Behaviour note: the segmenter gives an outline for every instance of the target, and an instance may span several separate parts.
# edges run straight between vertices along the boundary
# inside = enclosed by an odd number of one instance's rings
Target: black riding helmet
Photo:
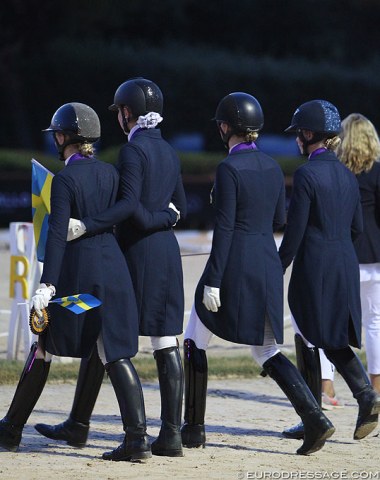
[[[145,115],[150,112],[155,112],[161,115],[163,110],[163,96],[159,87],[153,82],[142,77],[137,77],[128,80],[120,85],[116,91],[114,97],[114,103],[108,107],[110,110],[117,111],[119,107],[126,106],[130,109],[134,117],[138,118],[141,115]]]
[[[140,77],[132,78],[121,84],[117,89],[114,96],[114,103],[109,106],[109,110],[118,111],[120,107],[128,107],[132,115],[136,120],[140,116],[145,115],[150,112],[155,112],[162,115],[163,107],[163,96],[159,87],[153,81]],[[129,118],[126,117],[124,110],[121,111],[122,116],[124,132],[127,133],[129,132],[128,124]]]
[[[217,107],[214,119],[217,121],[218,125],[222,122],[226,123],[230,126],[230,130],[225,134],[220,130],[223,142],[227,147],[230,137],[234,134],[244,134],[250,132],[257,132],[261,130],[264,124],[264,118],[261,106],[257,99],[251,95],[243,92],[233,92],[224,97],[219,103]]]
[[[264,118],[261,106],[257,99],[251,95],[243,92],[234,92],[224,97],[219,103],[217,107],[214,119],[218,122],[223,122],[228,123],[235,133],[244,133],[248,131],[260,131],[264,124]]]
[[[73,102],[62,105],[53,115],[49,128],[43,130],[43,132],[60,132],[64,134],[69,138],[61,145],[55,142],[61,159],[63,159],[62,155],[64,150],[67,145],[81,143],[94,143],[100,138],[101,132],[100,122],[97,114],[90,106],[81,103]]]

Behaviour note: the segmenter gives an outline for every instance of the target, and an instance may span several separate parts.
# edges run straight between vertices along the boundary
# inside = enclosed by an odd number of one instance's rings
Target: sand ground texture
[[[255,378],[250,380],[209,381],[206,421],[207,446],[203,449],[184,449],[184,458],[154,457],[142,463],[118,462],[106,462],[101,459],[102,452],[115,448],[122,440],[122,429],[116,400],[111,384],[104,383],[94,412],[87,446],[83,449],[75,449],[60,442],[51,441],[38,434],[33,427],[36,422],[58,423],[65,419],[73,398],[75,386],[68,384],[56,385],[48,384],[25,428],[21,445],[18,453],[0,451],[0,478],[6,480],[35,480],[43,478],[81,480],[100,479],[104,480],[149,478],[154,479],[174,478],[187,479],[310,478],[350,478],[357,479],[380,478],[379,443],[378,429],[366,439],[359,442],[352,439],[357,413],[357,407],[345,385],[338,380],[337,389],[341,398],[346,404],[345,408],[326,413],[336,427],[336,432],[320,451],[308,456],[300,456],[295,453],[302,441],[282,438],[281,430],[297,421],[298,417],[281,391],[270,378]],[[154,438],[159,430],[160,401],[158,385],[154,382],[143,385],[149,434]],[[14,386],[1,387],[0,400],[0,410],[5,412],[14,390]]]
[[[339,375],[336,379],[336,391],[345,404],[343,409],[326,412],[336,428],[336,433],[327,442],[322,450],[309,456],[295,455],[301,441],[283,438],[280,431],[298,421],[298,417],[283,393],[271,379],[258,376],[251,379],[209,380],[206,419],[207,446],[203,449],[185,449],[183,458],[154,457],[143,463],[107,462],[101,459],[102,452],[115,448],[122,440],[123,433],[116,398],[110,383],[104,382],[94,412],[87,446],[82,449],[75,449],[62,443],[49,440],[37,433],[33,427],[36,422],[59,423],[65,419],[71,407],[75,388],[74,384],[48,384],[25,428],[19,452],[15,453],[0,451],[0,480],[37,480],[49,478],[56,480],[73,480],[160,479],[167,478],[190,479],[315,479],[374,479],[380,479],[380,448],[379,428],[361,442],[353,440],[357,411],[356,403]],[[6,232],[1,232],[0,239],[0,358],[6,358],[6,332],[9,321],[8,275],[9,253],[6,244]],[[149,436],[153,438],[158,434],[160,422],[160,396],[157,382],[143,383]],[[183,257],[187,316],[191,305],[195,286],[208,255]],[[179,235],[182,252],[208,252],[210,238],[208,234],[189,234]],[[235,355],[249,352],[249,348],[214,339],[208,350],[209,355]],[[7,412],[16,385],[0,386],[0,418]],[[287,319],[285,326],[284,353],[293,350],[293,332]],[[150,346],[148,340],[142,339],[139,355],[149,354]],[[285,318],[290,313],[285,307]]]

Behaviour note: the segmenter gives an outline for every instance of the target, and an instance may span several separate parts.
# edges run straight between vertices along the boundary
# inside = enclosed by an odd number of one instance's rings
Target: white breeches
[[[198,349],[208,350],[207,349],[213,334],[201,321],[198,316],[193,305],[191,311],[188,323],[185,331],[184,338],[193,340]],[[267,360],[281,351],[277,348],[272,329],[269,322],[266,320],[263,345],[255,345],[251,346],[251,352],[254,359],[261,367],[266,360]]]
[[[374,264],[360,264],[360,288],[362,315],[362,324],[365,335],[365,346],[368,369],[368,373],[376,375],[380,373],[380,263]]]
[[[151,343],[153,351],[160,350],[166,348],[172,347],[176,347],[178,344],[176,336],[165,336],[161,337],[151,336]],[[100,335],[97,341],[98,354],[104,366],[107,362],[108,364],[105,354],[102,336]]]

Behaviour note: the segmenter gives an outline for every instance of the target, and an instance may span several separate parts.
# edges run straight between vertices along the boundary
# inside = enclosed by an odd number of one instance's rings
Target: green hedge
[[[253,361],[251,356],[245,355],[228,356],[210,355],[208,359],[209,367],[209,378],[214,379],[241,378],[251,378],[260,374],[262,370],[257,363]],[[48,381],[54,383],[63,383],[76,382],[79,368],[79,361],[68,363],[61,363],[53,361],[49,375]],[[151,355],[138,354],[133,360],[135,366],[142,381],[157,381],[157,369],[155,361]],[[0,385],[17,383],[24,364],[22,361],[16,361],[0,360]],[[366,357],[365,349],[360,350],[355,349],[365,368],[367,368]],[[286,356],[296,365],[295,353],[291,353]]]
[[[62,168],[62,163],[54,156],[37,151],[0,149],[0,172],[12,171],[27,172],[31,170],[31,159],[34,158],[55,174]],[[192,175],[213,174],[219,162],[223,159],[225,152],[199,152],[195,153],[183,152],[179,152],[179,156],[181,161],[182,171],[183,175]],[[303,162],[302,157],[290,157],[280,156],[276,158],[286,176],[291,176],[296,168]],[[109,163],[116,163],[120,146],[109,148],[99,152],[98,157],[102,160]]]

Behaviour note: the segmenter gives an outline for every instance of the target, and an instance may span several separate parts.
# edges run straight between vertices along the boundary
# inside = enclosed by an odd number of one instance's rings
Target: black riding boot
[[[206,405],[208,370],[207,358],[205,350],[197,348],[194,342],[190,339],[185,339],[184,344],[184,361],[185,383],[185,408],[184,417],[185,423],[181,429],[182,441],[183,446],[190,448],[204,447],[206,440],[204,421]]]
[[[62,423],[55,426],[41,423],[35,425],[35,429],[44,436],[56,440],[64,440],[68,445],[79,448],[83,448],[86,444],[88,435],[91,415],[95,405],[104,376],[104,367],[98,355],[97,347],[93,352],[89,358],[81,360],[74,400],[69,418]]]
[[[282,353],[278,353],[265,362],[263,366],[268,375],[273,378],[291,402],[296,411],[303,421],[305,432],[303,445],[297,450],[297,454],[303,455],[307,455],[316,451],[322,448],[326,440],[334,433],[335,429],[330,421],[324,414],[302,377],[298,370]]]
[[[157,366],[160,389],[161,403],[161,416],[162,424],[158,438],[151,445],[153,455],[177,457],[183,456],[181,436],[181,422],[183,391],[183,371],[181,359],[178,347],[171,347],[155,351],[154,354]]]
[[[7,414],[0,422],[0,447],[12,451],[17,451],[21,441],[23,428],[34,408],[41,394],[47,379],[50,367],[50,362],[46,362],[42,359],[36,359],[35,356],[37,348],[37,341],[32,346],[23,370],[11,404]]]
[[[297,366],[303,378],[320,406],[321,406],[322,388],[321,369],[319,352],[318,348],[313,347],[309,349],[299,334],[295,334],[295,343]],[[302,421],[296,425],[287,429],[282,432],[286,438],[300,439],[304,438],[304,426]]]
[[[149,458],[152,456],[146,430],[146,421],[143,394],[139,378],[133,365],[129,359],[125,358],[113,362],[106,365],[106,370],[112,383],[118,401],[124,428],[125,434],[122,444],[113,451],[103,453],[103,460],[122,461],[134,461]]]
[[[360,440],[364,438],[376,428],[378,423],[378,415],[380,412],[380,396],[374,390],[362,364],[359,359],[349,346],[339,350],[325,350],[327,358],[332,362],[347,384],[358,403],[359,407],[359,411],[354,435],[354,439]]]

